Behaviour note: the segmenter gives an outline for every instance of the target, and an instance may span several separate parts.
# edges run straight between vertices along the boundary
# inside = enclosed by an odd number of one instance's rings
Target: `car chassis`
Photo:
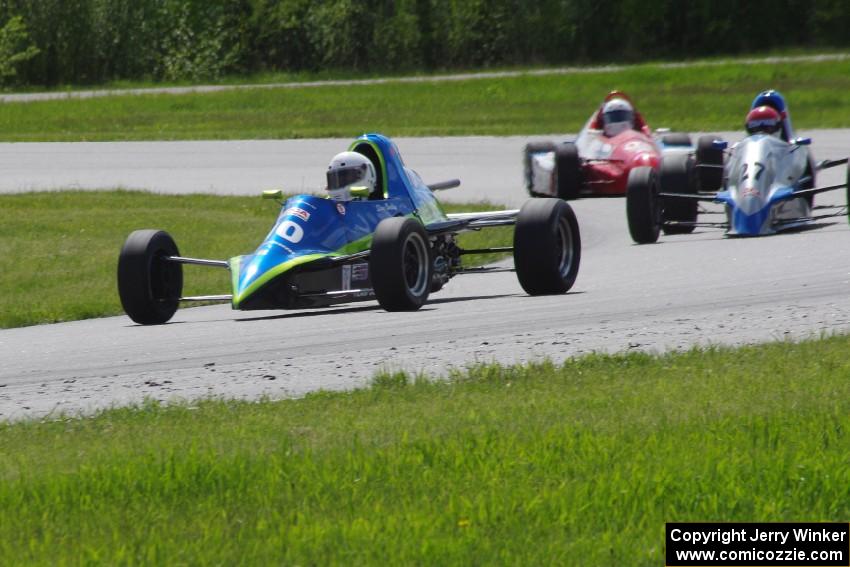
[[[234,310],[310,308],[375,299],[388,311],[418,310],[432,293],[439,290],[453,277],[461,274],[515,271],[523,289],[531,295],[564,293],[571,288],[577,276],[581,251],[579,226],[570,205],[558,199],[528,200],[520,210],[444,214],[433,192],[459,186],[458,180],[426,185],[415,172],[405,167],[394,143],[380,134],[367,134],[354,141],[349,150],[361,152],[375,163],[379,179],[376,193],[359,195],[360,199],[343,202],[313,195],[296,195],[286,200],[272,229],[254,253],[220,261],[182,256],[170,234],[160,230],[139,230],[130,234],[123,247],[118,262],[118,290],[125,312],[138,324],[162,324],[171,318],[181,302],[230,302]],[[230,270],[232,294],[183,296],[183,265],[197,265]],[[515,224],[513,245],[480,249],[462,249],[455,238],[463,232]],[[462,266],[461,257],[470,254],[491,254],[513,252],[515,268],[484,267],[470,268]],[[266,191],[263,197],[281,200],[281,191]]]

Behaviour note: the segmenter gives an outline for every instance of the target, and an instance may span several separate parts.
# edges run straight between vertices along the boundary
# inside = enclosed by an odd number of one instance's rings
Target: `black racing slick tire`
[[[581,165],[577,147],[572,143],[566,142],[555,147],[555,164],[557,193],[558,197],[564,200],[572,200],[580,197],[581,183]]]
[[[713,136],[701,136],[698,141],[695,155],[698,184],[698,191],[711,192],[720,190],[723,183],[723,176],[724,154],[723,150],[715,148],[713,144],[716,138]]]
[[[848,158],[847,170],[846,177],[846,199],[847,197],[846,205],[848,217],[848,222],[850,222],[850,158]]]
[[[428,298],[432,284],[432,253],[427,233],[421,223],[413,218],[395,217],[381,220],[374,233],[370,254],[369,265],[373,288],[379,304],[387,311],[411,311],[419,309]]]
[[[803,177],[808,177],[808,182],[800,184],[799,189],[811,189],[816,186],[815,175],[815,165],[810,154],[807,164],[805,171],[804,169]],[[815,194],[810,194],[803,197],[807,202],[809,207],[814,207]]]
[[[662,136],[661,139],[662,143],[667,146],[691,146],[692,144],[691,139],[689,135],[684,133],[670,133]]]
[[[570,205],[563,200],[549,198],[526,201],[518,214],[514,235],[514,263],[520,285],[530,295],[563,294],[573,286],[578,273],[581,256],[581,242],[578,222]]]
[[[665,193],[696,194],[697,190],[692,157],[684,152],[677,154],[669,154],[663,158],[659,171],[659,180],[660,190]],[[695,227],[693,225],[675,224],[680,222],[687,223],[695,223],[698,215],[698,201],[684,198],[661,198],[662,214],[662,231],[666,234],[685,234],[692,233]]]
[[[523,156],[524,177],[527,190],[532,197],[541,195],[534,191],[531,159],[532,154],[541,153],[555,152],[555,144],[551,142],[531,142],[525,145]]]
[[[137,230],[130,234],[123,246],[119,256],[117,276],[119,296],[123,307],[128,316],[135,322],[144,325],[162,324],[170,320],[178,308],[183,286],[182,264],[163,260],[167,256],[179,256],[178,248],[170,235],[166,232],[158,230]]]
[[[657,241],[660,231],[661,210],[658,201],[658,181],[656,171],[651,167],[639,167],[631,170],[627,182],[626,209],[629,231],[633,240],[639,244],[653,243]]]

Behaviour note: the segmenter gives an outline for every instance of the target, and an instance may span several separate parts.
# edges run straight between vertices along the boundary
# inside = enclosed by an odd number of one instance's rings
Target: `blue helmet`
[[[783,96],[778,91],[770,89],[772,90],[766,90],[758,94],[753,101],[751,108],[752,109],[762,106],[768,106],[775,109],[784,117],[787,107]]]
[[[765,106],[775,109],[779,114],[782,121],[780,136],[783,140],[788,141],[793,137],[793,130],[791,124],[790,114],[784,98],[779,91],[771,89],[759,93],[755,98],[751,106],[751,110]]]

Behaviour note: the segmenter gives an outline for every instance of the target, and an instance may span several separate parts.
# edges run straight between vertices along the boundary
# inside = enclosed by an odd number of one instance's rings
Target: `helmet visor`
[[[327,171],[327,182],[329,190],[340,189],[351,185],[365,178],[367,167],[364,163],[363,165],[344,167]]]
[[[631,122],[633,117],[632,111],[628,110],[612,110],[607,112],[603,116],[603,122],[607,124],[623,122]]]
[[[770,133],[771,134],[779,130],[779,125],[778,121],[771,119],[755,119],[747,122],[746,128],[749,134],[760,132]]]

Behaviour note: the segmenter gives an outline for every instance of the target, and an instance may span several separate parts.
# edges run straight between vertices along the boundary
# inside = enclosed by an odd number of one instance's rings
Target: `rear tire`
[[[698,140],[696,152],[696,166],[699,191],[708,192],[717,191],[721,188],[723,181],[723,175],[724,155],[723,150],[714,148],[713,143],[716,138],[713,136],[701,136]],[[699,167],[704,165],[716,167]]]
[[[572,200],[580,197],[581,181],[581,174],[579,154],[575,144],[567,142],[556,147],[555,152],[556,180],[558,197],[564,200]]]
[[[156,230],[138,230],[130,234],[123,246],[119,256],[117,276],[119,296],[123,307],[128,316],[135,322],[143,325],[162,324],[170,320],[178,308],[183,286],[182,265],[161,259],[166,256],[180,256],[176,244],[167,232]]]
[[[569,204],[562,200],[549,198],[527,201],[520,210],[514,232],[514,262],[519,283],[529,295],[561,294],[566,292],[573,286],[578,273],[581,255],[581,243],[579,226],[574,213]]]
[[[671,154],[663,158],[659,173],[659,184],[662,192],[670,193],[697,194],[696,180],[694,174],[693,162],[688,154],[681,154]],[[686,225],[665,224],[669,221],[694,223],[698,215],[698,205],[697,200],[669,198],[662,198],[662,229],[665,234],[685,234],[692,233],[695,227]]]
[[[659,237],[661,212],[658,200],[658,182],[655,170],[651,167],[639,167],[631,170],[627,182],[626,209],[629,231],[633,240],[639,244],[655,243]]]
[[[412,218],[392,217],[381,221],[376,228],[371,247],[369,266],[373,288],[379,304],[387,311],[411,311],[419,309],[426,301],[431,290],[433,265],[431,248],[427,234],[421,223]]]
[[[692,142],[690,136],[684,133],[669,133],[671,134],[666,134],[661,137],[662,143],[667,146],[691,146]]]
[[[524,174],[527,190],[532,197],[540,196],[539,193],[534,192],[533,181],[533,175],[531,159],[532,154],[541,153],[555,152],[555,144],[551,142],[531,142],[525,145],[523,157]]]

